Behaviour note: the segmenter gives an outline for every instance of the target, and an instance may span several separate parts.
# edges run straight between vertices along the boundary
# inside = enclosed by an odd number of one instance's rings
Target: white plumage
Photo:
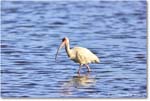
[[[71,49],[72,53],[71,56],[69,56],[72,61],[73,59],[73,61],[78,63],[81,64],[95,63],[99,63],[99,61],[98,57],[89,50],[85,48],[79,47],[73,47],[75,48]]]
[[[88,71],[91,71],[89,66],[87,65],[90,63],[99,63],[100,61],[98,57],[89,50],[85,48],[81,47],[75,47],[71,49],[70,48],[69,40],[66,36],[64,39],[63,37],[62,43],[58,49],[56,55],[56,59],[57,57],[57,55],[60,49],[64,46],[65,46],[65,49],[67,54],[69,58],[75,62],[80,64],[80,66],[78,72],[79,74],[80,71],[80,67],[81,69],[82,65],[85,65],[87,67]]]

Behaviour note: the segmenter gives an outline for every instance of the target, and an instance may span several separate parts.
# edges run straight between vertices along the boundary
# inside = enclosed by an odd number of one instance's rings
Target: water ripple
[[[48,1],[6,1],[2,1],[2,25],[1,53],[2,61],[1,65],[2,81],[1,93],[3,98],[76,98],[146,98],[147,94],[146,75],[146,31],[146,6],[147,6],[145,1],[138,1],[132,2],[128,1],[124,2],[96,1]],[[71,48],[75,46],[80,46],[88,48],[90,50],[100,58],[101,62],[100,64],[90,64],[92,72],[87,73],[87,68],[83,67],[79,76],[76,72],[79,67],[79,65],[69,60],[64,49],[61,50],[57,61],[55,61],[55,57],[56,51],[63,37],[66,36],[70,38],[70,44]]]

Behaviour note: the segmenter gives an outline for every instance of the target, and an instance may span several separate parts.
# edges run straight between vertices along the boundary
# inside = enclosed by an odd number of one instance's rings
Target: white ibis
[[[67,54],[69,58],[75,62],[80,64],[78,71],[79,74],[80,72],[80,70],[83,65],[85,65],[87,68],[89,73],[91,71],[90,67],[87,65],[90,63],[99,63],[100,61],[98,57],[89,50],[85,48],[81,47],[75,47],[71,49],[70,48],[69,39],[66,37],[62,39],[62,42],[60,46],[57,51],[55,59],[56,60],[59,50],[64,46],[65,46],[65,49]]]

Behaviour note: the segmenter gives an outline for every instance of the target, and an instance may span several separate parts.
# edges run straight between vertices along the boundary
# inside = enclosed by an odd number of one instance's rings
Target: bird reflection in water
[[[96,80],[93,78],[91,78],[90,73],[86,73],[88,74],[78,74],[75,76],[74,76],[69,80],[65,82],[62,86],[63,94],[68,95],[72,95],[73,92],[81,89],[87,89],[91,87],[91,86],[95,84]]]

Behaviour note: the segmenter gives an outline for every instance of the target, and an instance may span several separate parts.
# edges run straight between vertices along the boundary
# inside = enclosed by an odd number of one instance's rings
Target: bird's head
[[[56,60],[59,50],[65,46],[65,45],[69,43],[69,39],[66,37],[65,36],[62,40],[62,42],[57,50],[56,57],[55,55],[55,60]]]
[[[65,46],[66,43],[69,43],[69,39],[66,37],[65,36],[62,40],[62,44],[63,42]]]

